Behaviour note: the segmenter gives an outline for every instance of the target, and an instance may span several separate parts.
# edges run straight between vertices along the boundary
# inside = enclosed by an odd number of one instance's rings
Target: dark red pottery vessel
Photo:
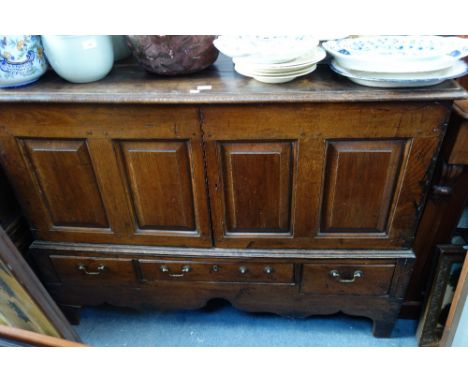
[[[174,75],[194,73],[202,70],[208,67],[217,59],[219,52],[213,45],[214,35],[126,35],[128,45],[138,63],[147,71],[161,75]]]

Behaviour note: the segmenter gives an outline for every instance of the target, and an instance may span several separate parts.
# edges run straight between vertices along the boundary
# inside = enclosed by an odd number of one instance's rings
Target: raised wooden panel
[[[327,156],[320,232],[325,233],[386,233],[390,212],[390,208],[399,176],[405,144],[405,140],[394,140],[329,141],[327,147]]]
[[[233,232],[246,233],[250,232],[261,233],[286,233],[291,231],[291,210],[293,167],[293,142],[241,142],[237,143],[220,143],[222,166],[222,179],[224,187],[224,199],[226,220],[225,227],[226,233]]]
[[[127,142],[120,142],[120,146],[132,203],[136,217],[138,229],[145,230],[181,230],[194,231],[196,227],[194,202],[192,188],[192,177],[188,143],[184,141],[129,141]]]
[[[109,224],[89,152],[87,147],[86,140],[25,139],[21,141],[26,154],[26,159],[29,163],[29,169],[36,181],[53,225],[63,227],[108,228]]]

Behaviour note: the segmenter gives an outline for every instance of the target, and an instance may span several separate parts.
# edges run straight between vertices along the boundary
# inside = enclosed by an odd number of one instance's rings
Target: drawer
[[[218,282],[242,282],[265,283],[294,283],[294,265],[285,263],[223,262],[225,261],[213,262],[179,261],[139,260],[141,275],[142,279],[147,282],[156,281],[178,280],[183,281]]]
[[[50,259],[59,278],[64,283],[81,283],[85,282],[87,283],[94,282],[102,284],[104,283],[121,284],[135,283],[136,279],[133,265],[131,259],[102,258],[98,257],[64,256],[51,255]]]
[[[388,294],[391,284],[395,268],[395,263],[383,264],[370,264],[348,263],[345,265],[338,263],[328,263],[326,264],[304,264],[302,277],[301,292],[305,293],[322,294],[377,295],[384,295]]]

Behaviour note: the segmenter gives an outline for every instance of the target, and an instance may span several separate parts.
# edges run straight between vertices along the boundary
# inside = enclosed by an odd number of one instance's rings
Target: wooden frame
[[[46,335],[74,341],[80,341],[78,336],[67,321],[65,317],[21,255],[2,228],[0,226],[0,324],[40,333]]]
[[[431,288],[421,317],[416,335],[419,342],[419,346],[441,346],[441,340],[444,328],[447,322],[445,316],[454,297],[453,292],[456,287],[458,279],[457,273],[461,269],[466,253],[462,246],[454,245],[437,245],[438,259]]]
[[[77,342],[65,340],[60,338],[50,336],[8,326],[0,325],[0,346],[25,346],[48,347],[85,347],[86,345]]]
[[[457,330],[464,308],[466,304],[468,292],[468,256],[466,256],[460,276],[457,285],[447,320],[443,333],[442,338],[439,344],[441,346],[451,346],[454,340]]]

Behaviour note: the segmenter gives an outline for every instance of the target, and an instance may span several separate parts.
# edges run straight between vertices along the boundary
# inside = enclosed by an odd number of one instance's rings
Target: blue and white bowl
[[[361,71],[389,73],[410,73],[434,71],[446,69],[452,66],[460,59],[468,55],[468,40],[455,37],[429,36],[374,36],[368,37],[349,38],[325,42],[321,45],[331,54],[339,65],[347,69]]]
[[[0,88],[16,87],[29,84],[40,78],[46,71],[48,66],[45,58],[40,36],[36,35],[0,35]]]

